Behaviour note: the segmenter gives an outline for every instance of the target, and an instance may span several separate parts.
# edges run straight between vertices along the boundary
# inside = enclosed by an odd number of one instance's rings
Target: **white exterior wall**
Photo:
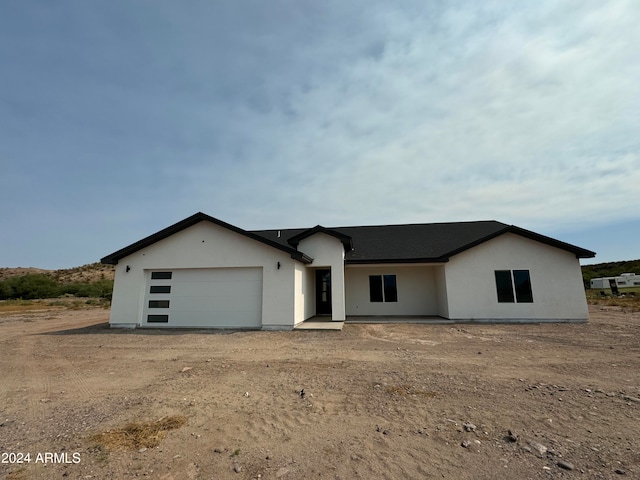
[[[438,288],[437,270],[443,267],[417,266],[408,266],[404,265],[390,266],[386,265],[366,266],[351,265],[346,268],[345,276],[346,280],[346,293],[347,315],[352,316],[362,315],[367,316],[386,316],[418,315],[429,316],[440,315]],[[370,302],[369,275],[385,275],[387,274],[396,275],[398,302]]]
[[[588,311],[579,260],[572,253],[513,234],[507,233],[486,242],[451,258],[445,267],[449,314],[449,318],[457,320],[492,319],[525,320],[548,320],[587,321]],[[533,296],[533,303],[498,303],[494,270],[529,270]]]
[[[446,279],[445,266],[444,265],[435,267],[434,271],[436,288],[437,302],[438,306],[437,315],[445,318],[449,318],[448,296],[447,291],[447,284]]]
[[[335,321],[345,321],[345,296],[344,247],[341,241],[336,238],[326,234],[319,232],[301,241],[298,246],[298,250],[313,258],[313,263],[305,267],[310,270],[309,274],[313,274],[315,268],[329,267],[331,271],[332,318]],[[315,312],[315,291],[311,295],[307,295],[306,302],[310,302]],[[306,310],[308,312],[310,308],[308,304]]]
[[[315,305],[314,270],[305,267],[302,263],[296,262],[295,269],[295,317],[294,321],[296,325],[301,322],[315,315]]]
[[[142,317],[145,282],[145,269],[168,270],[188,268],[208,268],[261,267],[263,272],[262,287],[262,328],[267,329],[291,329],[294,324],[294,298],[295,266],[299,263],[285,253],[210,222],[202,221],[119,260],[116,269],[110,324],[115,327],[134,327],[139,324]],[[126,266],[130,266],[130,271],[126,272]],[[277,268],[278,261],[281,266]]]

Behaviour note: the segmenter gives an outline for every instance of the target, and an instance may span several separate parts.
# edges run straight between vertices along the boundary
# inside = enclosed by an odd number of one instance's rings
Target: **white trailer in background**
[[[604,277],[591,279],[590,286],[593,289],[599,289],[610,288],[614,286],[618,288],[624,288],[640,286],[640,275],[636,275],[635,273],[623,273],[619,276],[613,277]]]

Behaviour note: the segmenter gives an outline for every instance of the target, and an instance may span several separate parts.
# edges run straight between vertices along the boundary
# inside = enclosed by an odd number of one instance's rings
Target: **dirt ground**
[[[111,330],[107,327],[108,311],[99,309],[22,311],[0,315],[0,479],[119,479],[130,478],[183,479],[275,479],[440,478],[457,479],[640,478],[640,313],[593,305],[589,324],[499,325],[346,325],[343,331],[243,332]],[[186,416],[185,425],[167,432],[157,447],[110,450],[94,436],[123,427],[131,421],[154,421],[172,416]],[[19,463],[17,454],[30,455],[30,462]]]

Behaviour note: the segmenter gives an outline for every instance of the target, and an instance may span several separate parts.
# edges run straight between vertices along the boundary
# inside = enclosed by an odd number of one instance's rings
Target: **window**
[[[169,308],[169,305],[170,301],[168,300],[149,300],[148,307],[151,308]]]
[[[495,275],[497,291],[498,303],[514,303],[514,296],[511,277],[511,271],[507,270],[501,270],[499,271],[495,271]]]
[[[529,270],[495,270],[495,275],[497,294],[498,303],[533,303],[533,297]]]
[[[150,323],[168,323],[168,315],[148,315],[147,318],[147,322]]]
[[[370,289],[370,302],[383,302],[383,293],[382,280],[382,276],[378,275],[369,277]]]
[[[516,301],[519,303],[532,303],[533,301],[532,291],[529,270],[514,270],[513,273],[514,283],[516,294]]]
[[[172,272],[158,271],[160,272],[152,272],[151,275],[151,279],[171,279],[172,277]]]
[[[171,293],[171,286],[159,285],[157,286],[150,286],[150,292],[151,294],[158,293]]]
[[[396,275],[374,275],[369,276],[370,290],[370,302],[398,302]]]

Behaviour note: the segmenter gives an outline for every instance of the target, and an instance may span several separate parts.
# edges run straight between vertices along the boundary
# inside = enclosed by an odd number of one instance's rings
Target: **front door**
[[[331,304],[331,273],[330,269],[318,269],[316,272],[316,314],[320,315],[332,313]]]

